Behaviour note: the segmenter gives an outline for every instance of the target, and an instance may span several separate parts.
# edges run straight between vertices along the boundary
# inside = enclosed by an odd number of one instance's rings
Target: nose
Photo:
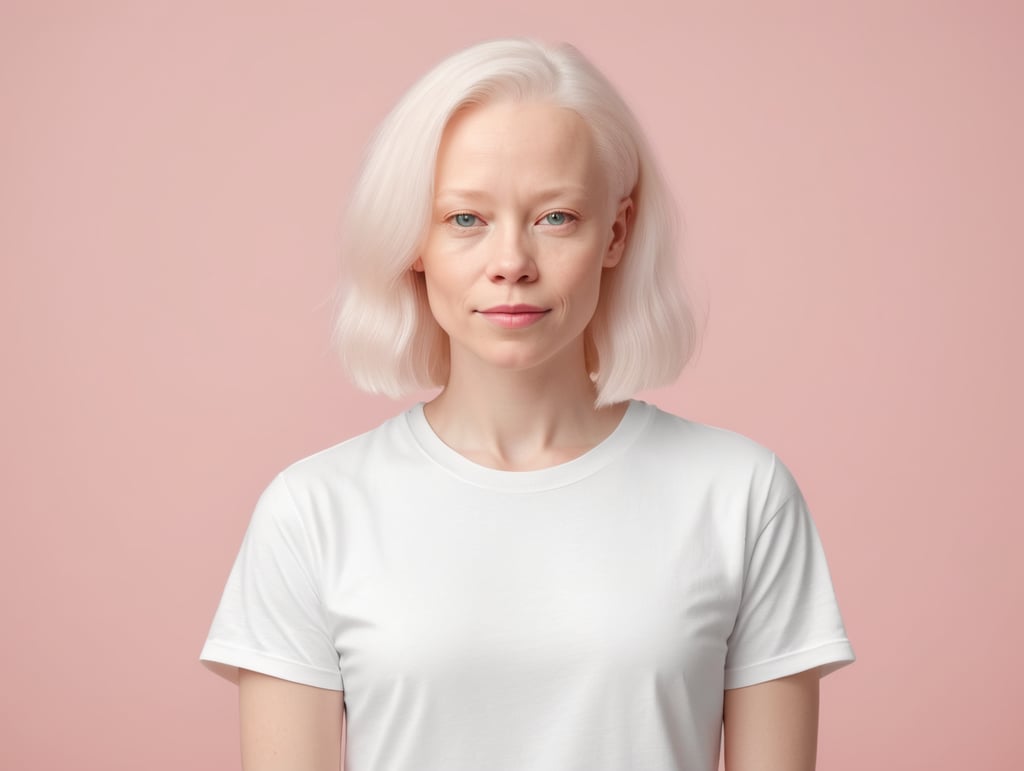
[[[487,271],[491,281],[497,283],[528,283],[536,280],[538,272],[534,252],[534,247],[528,236],[514,229],[510,229],[502,238],[496,239],[495,250],[491,257]]]

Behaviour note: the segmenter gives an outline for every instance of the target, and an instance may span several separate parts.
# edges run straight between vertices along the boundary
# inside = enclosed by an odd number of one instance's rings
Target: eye
[[[561,211],[557,211],[546,214],[542,221],[546,224],[554,226],[558,226],[563,225],[575,219],[575,216],[567,212]]]
[[[449,220],[459,227],[464,228],[471,227],[479,223],[479,218],[475,215],[467,213],[458,213],[451,216]]]

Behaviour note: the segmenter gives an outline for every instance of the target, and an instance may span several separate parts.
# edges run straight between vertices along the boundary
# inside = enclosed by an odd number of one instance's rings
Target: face
[[[423,273],[432,314],[451,340],[452,366],[487,366],[519,370],[562,362],[583,368],[583,334],[597,307],[602,272],[615,268],[622,255],[631,200],[612,198],[588,126],[576,112],[548,104],[503,102],[467,108],[452,119],[444,133],[437,160],[432,217],[423,250],[412,268]]]

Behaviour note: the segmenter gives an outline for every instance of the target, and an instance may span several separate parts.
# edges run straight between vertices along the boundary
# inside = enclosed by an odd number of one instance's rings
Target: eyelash
[[[466,212],[458,212],[451,215],[445,221],[459,229],[469,229],[472,225],[460,226],[457,222],[457,218],[462,217],[471,217],[480,222],[480,218],[476,215]]]
[[[558,227],[569,224],[578,220],[578,216],[568,211],[560,210],[555,210],[544,215],[541,220],[556,214],[560,214],[566,216],[566,221],[557,225],[550,223],[553,227]],[[482,218],[469,212],[456,212],[448,217],[445,221],[459,229],[470,229],[472,225],[461,226],[455,223],[456,217],[465,216],[469,216],[478,221],[482,221]]]

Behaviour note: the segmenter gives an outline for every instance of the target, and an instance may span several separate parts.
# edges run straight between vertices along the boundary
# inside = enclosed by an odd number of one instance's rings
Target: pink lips
[[[499,305],[478,312],[491,322],[504,328],[515,329],[526,327],[534,323],[544,316],[550,310],[535,306],[520,304],[514,305]]]

